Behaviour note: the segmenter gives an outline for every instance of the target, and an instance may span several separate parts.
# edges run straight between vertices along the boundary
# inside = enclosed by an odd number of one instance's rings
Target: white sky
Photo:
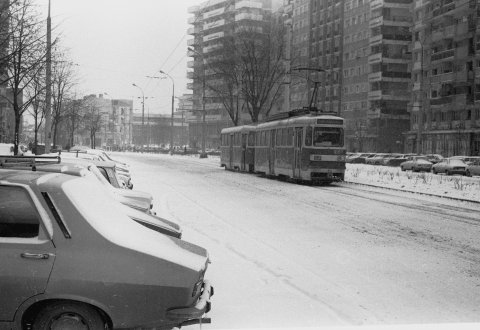
[[[53,33],[53,39],[60,33],[63,46],[69,49],[71,60],[78,65],[77,70],[80,81],[78,92],[79,98],[83,95],[109,93],[104,97],[119,99],[134,99],[134,110],[141,111],[141,90],[132,86],[133,82],[143,89],[145,97],[145,113],[170,113],[171,107],[172,84],[170,79],[150,79],[145,76],[159,76],[158,70],[162,70],[170,74],[175,82],[175,97],[187,92],[186,63],[190,59],[186,57],[187,47],[187,40],[194,38],[185,32],[190,27],[186,20],[192,15],[187,12],[188,7],[200,4],[204,0],[51,0],[51,10]],[[48,5],[48,0],[37,0],[45,11]]]

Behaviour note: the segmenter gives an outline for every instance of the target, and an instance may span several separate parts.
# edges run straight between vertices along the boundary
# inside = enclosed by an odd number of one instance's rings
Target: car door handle
[[[22,253],[21,256],[22,258],[33,259],[48,259],[50,255],[47,253],[32,253],[24,252],[26,253]]]

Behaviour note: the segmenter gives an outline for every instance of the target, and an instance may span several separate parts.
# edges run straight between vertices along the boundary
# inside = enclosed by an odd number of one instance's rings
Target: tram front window
[[[323,147],[339,147],[343,146],[343,129],[336,127],[315,127],[313,134],[313,145]]]

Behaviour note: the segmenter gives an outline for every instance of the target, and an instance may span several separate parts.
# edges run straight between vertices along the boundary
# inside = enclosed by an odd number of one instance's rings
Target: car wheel
[[[466,170],[466,174],[465,172],[466,176],[471,177],[472,176],[470,171],[468,170]]]
[[[445,173],[447,176],[451,175],[450,171],[446,170]]]
[[[106,330],[105,323],[99,313],[94,309],[88,305],[69,302],[59,302],[48,305],[41,310],[34,321],[32,329],[35,330],[62,330],[66,329],[81,330]]]
[[[401,171],[405,171],[405,169],[402,165],[401,167]]]

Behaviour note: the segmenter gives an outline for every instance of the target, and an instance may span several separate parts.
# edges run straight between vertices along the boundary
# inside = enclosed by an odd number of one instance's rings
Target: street
[[[218,165],[218,158],[199,159],[195,157],[162,155],[112,153],[113,158],[129,163],[135,190],[149,191],[154,197],[154,209],[159,216],[176,222],[183,227],[183,239],[204,247],[209,251],[212,262],[206,275],[216,289],[212,298],[211,325],[203,325],[207,329],[282,327],[307,327],[343,325],[480,322],[480,205],[381,189],[365,188],[359,185],[339,184],[323,187],[293,184],[249,174],[226,171]]]

